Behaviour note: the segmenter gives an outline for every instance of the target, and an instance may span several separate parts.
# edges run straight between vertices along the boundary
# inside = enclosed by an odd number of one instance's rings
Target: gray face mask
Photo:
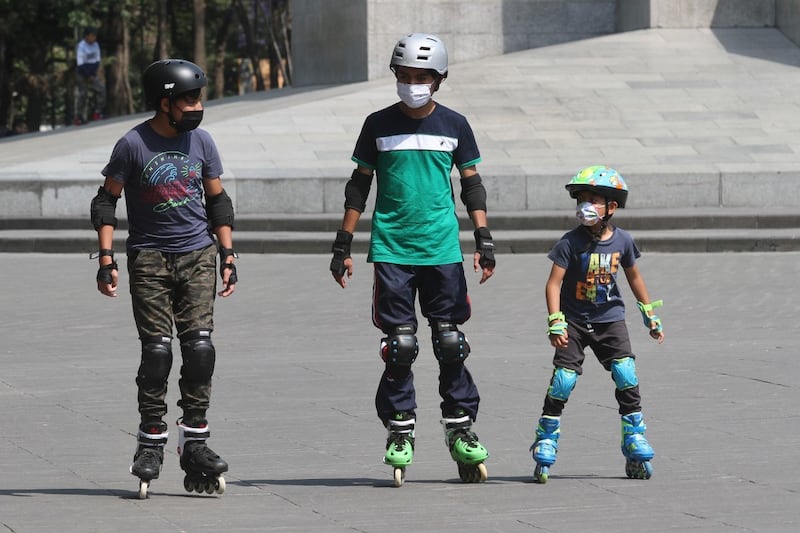
[[[170,124],[180,133],[190,131],[197,128],[201,123],[203,116],[203,109],[198,111],[187,111],[183,112],[182,117],[180,121],[175,121],[171,116]]]
[[[590,202],[583,202],[578,205],[576,211],[576,217],[581,224],[585,226],[591,226],[602,220],[602,218],[598,212],[596,206]]]

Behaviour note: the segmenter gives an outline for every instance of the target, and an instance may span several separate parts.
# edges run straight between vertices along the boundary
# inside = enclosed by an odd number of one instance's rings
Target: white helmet
[[[401,66],[434,70],[445,78],[448,70],[448,57],[446,48],[443,41],[435,35],[422,33],[412,33],[400,39],[394,47],[390,64],[390,68]]]

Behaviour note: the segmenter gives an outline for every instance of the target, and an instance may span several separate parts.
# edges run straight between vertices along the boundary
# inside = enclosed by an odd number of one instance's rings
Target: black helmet
[[[187,92],[203,88],[207,85],[207,78],[202,69],[192,62],[180,59],[165,59],[153,63],[146,68],[143,75],[143,84],[146,104],[148,108],[157,109],[161,98],[167,97],[172,98]]]

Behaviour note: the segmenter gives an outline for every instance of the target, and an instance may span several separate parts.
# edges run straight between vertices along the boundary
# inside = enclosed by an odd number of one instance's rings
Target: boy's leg
[[[634,355],[631,350],[629,335],[625,323],[621,321],[605,325],[598,333],[596,353],[603,366],[610,372],[615,385],[615,396],[617,400],[621,417],[621,450],[626,459],[626,474],[632,478],[649,479],[653,471],[650,461],[654,456],[654,451],[645,437],[646,428],[641,411],[641,399]]]
[[[186,425],[201,427],[206,423],[206,412],[210,405],[211,387],[216,358],[216,352],[211,337],[214,326],[213,316],[216,286],[216,247],[212,245],[204,249],[174,256],[174,268],[179,281],[174,297],[175,322],[180,342],[182,361],[179,384],[182,399],[177,403],[183,410],[183,421]]]
[[[416,408],[414,378],[411,367],[416,357],[418,348],[416,333],[417,322],[414,304],[416,293],[414,268],[384,263],[374,263],[373,309],[373,324],[387,336],[381,340],[380,356],[385,363],[385,367],[380,379],[375,399],[377,415],[385,426],[400,413],[414,416]]]
[[[560,417],[582,371],[582,364],[585,358],[584,343],[589,333],[587,329],[573,324],[568,324],[568,333],[570,341],[566,348],[560,348],[555,351],[553,359],[554,368],[544,401],[541,417],[539,418],[535,432],[535,439],[530,448],[536,467],[534,473],[535,480],[540,483],[546,483],[549,476],[549,468],[556,462],[560,432]]]
[[[142,424],[156,423],[162,420],[167,411],[166,399],[168,378],[173,362],[171,343],[172,331],[171,298],[172,284],[171,275],[165,266],[162,254],[154,250],[132,251],[128,257],[128,267],[133,313],[142,346],[140,364],[136,379],[138,391],[138,406]]]

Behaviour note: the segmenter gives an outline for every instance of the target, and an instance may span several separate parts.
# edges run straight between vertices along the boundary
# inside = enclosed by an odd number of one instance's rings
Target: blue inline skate
[[[626,459],[626,474],[629,478],[642,479],[648,479],[652,476],[653,470],[650,460],[654,457],[654,451],[646,439],[644,435],[646,428],[641,411],[621,416],[622,440],[621,446],[622,452]]]
[[[411,415],[407,413],[398,413],[394,418],[389,420],[386,425],[388,432],[385,455],[383,460],[385,464],[390,465],[393,469],[394,486],[399,487],[403,485],[405,477],[405,469],[413,461],[414,443],[415,418]]]
[[[535,441],[531,447],[532,456],[536,464],[534,472],[534,477],[535,481],[542,484],[546,483],[549,477],[549,468],[555,463],[558,449],[558,441],[560,434],[560,417],[546,416],[542,416],[538,422]]]

